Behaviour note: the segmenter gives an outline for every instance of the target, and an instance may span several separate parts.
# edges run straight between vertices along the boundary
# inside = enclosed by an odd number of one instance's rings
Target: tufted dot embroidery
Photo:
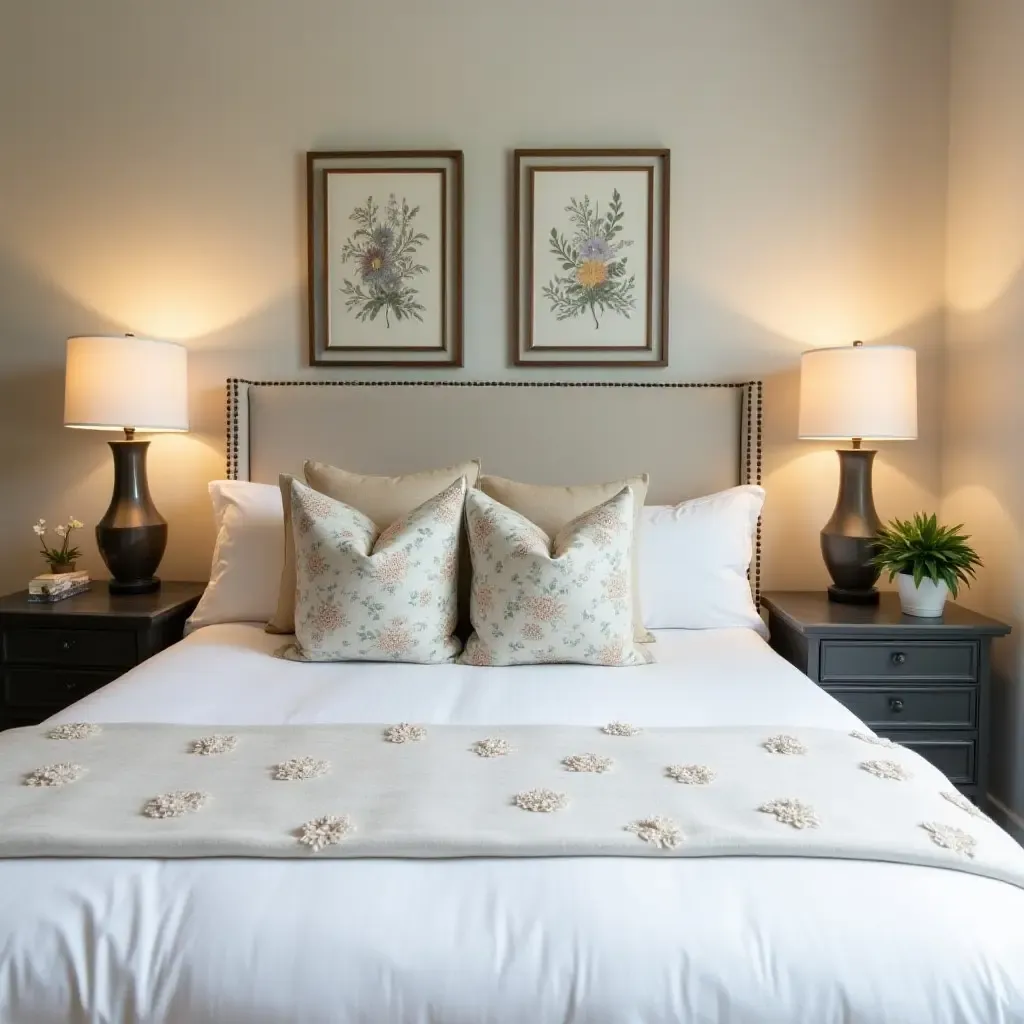
[[[507,755],[512,752],[512,748],[506,739],[489,737],[475,742],[471,747],[472,752],[483,758],[493,758]]]
[[[686,765],[671,765],[666,768],[666,775],[681,784],[694,785],[708,785],[717,777],[717,773],[707,765],[688,764]]]
[[[625,830],[634,833],[640,839],[660,849],[673,849],[679,846],[685,840],[681,829],[672,819],[661,816],[653,816],[648,818],[637,820],[626,826]]]
[[[962,810],[972,817],[985,820],[986,815],[981,811],[969,800],[956,790],[952,791],[941,791],[940,794],[945,800]]]
[[[613,766],[613,759],[591,753],[582,753],[584,754],[570,755],[563,759],[562,763],[568,771],[575,772],[604,773]]]
[[[601,731],[609,735],[628,737],[634,736],[640,733],[641,729],[625,722],[613,721],[601,727]]]
[[[934,822],[925,822],[920,825],[929,835],[933,843],[938,846],[963,855],[969,858],[974,857],[977,844],[977,840],[970,834],[956,827]]]
[[[290,781],[300,781],[312,779],[325,775],[330,771],[331,763],[325,760],[308,757],[300,757],[286,760],[275,766],[273,778],[277,780]]]
[[[761,805],[759,809],[762,813],[773,814],[780,823],[787,824],[797,829],[812,828],[819,828],[820,822],[813,808],[809,805],[795,799],[777,799]]]
[[[344,838],[354,830],[354,826],[347,815],[342,816],[328,815],[305,822],[298,831],[297,839],[299,843],[309,846],[312,853],[316,853],[328,846],[340,844]]]
[[[543,813],[550,813],[564,809],[568,802],[566,795],[549,789],[540,788],[521,792],[515,795],[513,802],[516,807],[527,811]]]
[[[91,737],[103,731],[100,726],[92,723],[67,723],[55,727],[46,734],[48,739],[57,740],[77,740]]]
[[[211,756],[231,752],[237,747],[237,736],[224,734],[213,734],[194,741],[191,746],[190,753],[203,756]]]
[[[198,791],[182,791],[178,790],[162,794],[146,802],[142,810],[142,814],[149,817],[161,819],[179,817],[195,812],[202,808],[209,799],[209,794]]]
[[[769,753],[780,755],[803,755],[807,753],[807,748],[798,738],[785,734],[779,734],[764,741],[763,746]]]
[[[36,769],[26,776],[24,784],[28,786],[41,787],[59,787],[76,781],[84,775],[86,770],[82,765],[66,762],[59,762]]]
[[[409,742],[419,742],[426,736],[426,730],[422,726],[405,723],[400,723],[386,729],[383,734],[385,741],[398,744]]]

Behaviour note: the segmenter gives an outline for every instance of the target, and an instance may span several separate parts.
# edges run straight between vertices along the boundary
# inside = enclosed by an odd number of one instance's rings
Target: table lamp
[[[67,340],[64,423],[66,427],[124,432],[124,439],[109,441],[114,461],[114,488],[110,505],[96,528],[97,547],[112,577],[109,584],[111,593],[130,594],[148,593],[159,588],[160,582],[155,573],[166,547],[168,526],[151,499],[146,473],[146,457],[150,442],[135,439],[135,432],[179,432],[188,430],[187,373],[187,349],[175,343],[128,336],[78,336]]]
[[[870,564],[880,523],[872,496],[872,470],[875,451],[862,448],[862,440],[908,440],[917,438],[916,351],[902,346],[865,346],[858,340],[852,346],[809,350],[801,356],[799,435],[801,439],[851,439],[852,449],[839,449],[840,483],[835,511],[821,532],[821,551],[833,583],[828,590],[830,600],[853,604],[873,604],[879,600],[875,583],[881,570]]]

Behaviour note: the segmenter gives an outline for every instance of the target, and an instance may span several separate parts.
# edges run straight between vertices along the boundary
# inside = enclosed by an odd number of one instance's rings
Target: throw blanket
[[[853,858],[955,868],[1024,886],[1024,852],[919,755],[868,734],[799,728],[790,733],[754,728],[634,728],[629,725],[482,727],[396,723],[389,725],[230,727],[64,724],[7,731],[0,736],[0,856],[165,857],[254,856],[258,857],[699,856],[768,856]]]

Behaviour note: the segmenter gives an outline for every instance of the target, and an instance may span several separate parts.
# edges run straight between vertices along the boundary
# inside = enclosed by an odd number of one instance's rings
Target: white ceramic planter
[[[899,574],[897,578],[902,610],[905,614],[921,617],[941,617],[949,591],[946,582],[935,583],[928,579],[923,579],[919,587],[915,585],[913,575]]]

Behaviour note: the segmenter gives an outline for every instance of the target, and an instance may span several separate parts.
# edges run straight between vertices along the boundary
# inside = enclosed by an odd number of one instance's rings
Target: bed
[[[7,1024],[92,1021],[194,1024],[241,1022],[531,1022],[701,1022],[813,1024],[1001,1024],[1024,1019],[1024,889],[957,871],[878,862],[779,857],[726,857],[654,860],[626,856],[442,860],[30,859],[0,861],[0,1020]],[[391,722],[595,725],[615,719],[662,726],[746,725],[847,730],[863,728],[854,716],[775,654],[753,629],[659,630],[656,665],[616,669],[567,665],[484,669],[458,665],[294,664],[273,656],[282,638],[265,634],[258,622],[209,625],[56,717],[58,722],[166,722],[225,725]],[[248,405],[230,420],[232,470],[243,475],[285,459],[283,450],[263,462],[251,446],[273,419]],[[736,479],[735,453],[746,445],[745,391],[704,406],[696,416],[732,433],[711,462],[731,448],[728,475]],[[285,402],[271,437],[301,409]]]

